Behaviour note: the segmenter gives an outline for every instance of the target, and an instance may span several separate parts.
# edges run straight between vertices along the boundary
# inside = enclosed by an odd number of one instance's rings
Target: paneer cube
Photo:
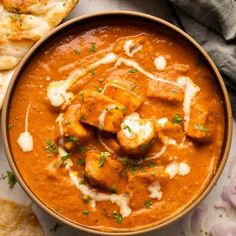
[[[148,97],[152,97],[157,98],[163,101],[165,101],[171,103],[179,103],[183,102],[184,97],[184,93],[182,89],[174,84],[169,83],[165,83],[158,81],[154,80],[150,80],[148,84],[147,95]]]
[[[139,185],[137,184],[147,183],[151,183],[157,179],[162,182],[163,181],[168,180],[169,175],[165,172],[165,168],[161,166],[156,166],[152,168],[150,167],[146,167],[143,169],[139,170],[134,173],[130,172],[128,172],[128,182],[133,184],[135,186]]]
[[[81,124],[79,120],[80,108],[80,104],[76,104],[78,105],[73,105],[69,106],[64,115],[62,123],[64,134],[67,137],[75,137],[77,138],[79,142],[83,142],[87,140],[91,137],[91,131],[87,128],[85,128],[83,124]]]
[[[86,174],[85,175],[89,182],[94,186],[96,186],[109,190],[113,187],[118,185],[121,179],[120,174],[124,167],[123,166],[120,162],[116,160],[111,157],[109,152],[103,152],[99,153],[94,151],[90,151],[86,153],[85,166],[85,170]]]
[[[187,130],[187,136],[197,141],[202,142],[209,141],[211,134],[209,129],[209,125],[210,126],[208,121],[209,116],[206,108],[198,104],[193,105],[195,106],[191,106],[191,110],[190,119]]]
[[[128,172],[128,182],[126,190],[132,193],[132,198],[130,202],[130,205],[134,210],[139,209],[143,206],[144,202],[142,197],[140,197],[140,192],[148,198],[151,198],[161,200],[162,196],[161,185],[169,180],[169,177],[167,173],[165,173],[165,168],[161,166],[157,166],[159,167],[150,168],[146,168],[139,170],[134,173]]]
[[[118,141],[123,151],[128,154],[138,154],[143,152],[147,150],[155,136],[154,125],[152,120],[148,119],[141,119],[138,113],[132,113],[131,115],[127,116],[126,116],[121,125],[121,128],[118,133],[117,136]]]
[[[80,122],[88,124],[94,126],[102,130],[113,133],[117,133],[118,131],[123,118],[123,110],[124,106],[116,101],[95,91],[90,91],[86,90],[88,91],[83,91],[82,96],[82,101],[80,115]]]
[[[158,139],[164,144],[175,144],[176,142],[179,143],[181,142],[184,136],[184,130],[183,125],[174,123],[166,118],[165,117],[163,118],[157,119],[155,122],[155,129]]]
[[[131,91],[132,85],[131,83],[125,82],[121,80],[113,80],[106,84],[106,85],[103,92],[104,95],[109,97],[125,106],[125,113],[128,114],[132,113],[138,109],[138,108],[141,104],[141,99],[138,95]]]

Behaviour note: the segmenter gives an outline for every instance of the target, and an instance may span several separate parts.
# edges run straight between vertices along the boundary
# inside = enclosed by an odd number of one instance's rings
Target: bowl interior
[[[224,106],[225,122],[225,129],[224,140],[221,153],[221,157],[218,163],[217,170],[215,174],[208,185],[197,198],[185,208],[181,210],[178,214],[167,219],[157,225],[153,224],[146,228],[141,228],[136,231],[123,232],[123,235],[128,235],[147,232],[154,229],[157,229],[169,224],[174,221],[177,220],[188,212],[202,200],[212,188],[220,175],[226,162],[230,146],[232,131],[232,120],[230,103],[224,83],[216,67],[205,51],[189,36],[176,27],[165,21],[151,16],[139,13],[119,11],[119,12],[100,13],[77,18],[65,23],[54,30],[34,46],[24,58],[18,67],[8,89],[4,104],[2,114],[2,125],[3,139],[6,153],[9,163],[19,182],[30,197],[41,207],[50,214],[63,222],[73,227],[92,233],[112,235],[120,234],[116,232],[100,232],[80,225],[66,218],[49,208],[37,198],[24,181],[14,161],[14,159],[9,142],[9,138],[7,126],[9,118],[9,111],[12,98],[18,82],[25,70],[27,66],[39,52],[43,50],[46,45],[50,45],[56,38],[78,28],[79,30],[84,29],[89,25],[99,26],[104,24],[104,22],[108,22],[108,24],[114,24],[117,22],[127,22],[135,24],[149,24],[155,31],[160,27],[164,27],[170,34],[174,34],[177,40],[184,40],[187,44],[191,44],[201,54],[215,78],[215,82],[221,95]]]

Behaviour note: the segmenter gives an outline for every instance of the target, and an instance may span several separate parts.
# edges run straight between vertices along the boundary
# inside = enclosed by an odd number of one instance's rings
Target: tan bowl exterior
[[[32,48],[23,59],[19,65],[8,88],[3,107],[1,125],[4,145],[7,158],[10,165],[19,183],[32,200],[49,214],[64,223],[77,229],[92,233],[103,235],[135,235],[148,232],[159,229],[172,223],[178,220],[190,211],[206,197],[213,187],[221,174],[226,162],[230,148],[232,137],[232,112],[229,97],[224,82],[217,68],[207,53],[198,43],[182,30],[171,24],[159,18],[141,13],[126,11],[112,11],[108,12],[103,12],[87,15],[73,19],[61,25],[52,31],[36,44]],[[224,105],[225,121],[225,132],[224,141],[221,153],[221,155],[216,172],[207,186],[198,197],[181,211],[174,216],[170,216],[170,217],[157,224],[153,224],[150,226],[143,227],[137,230],[109,232],[100,231],[84,226],[65,218],[48,207],[38,199],[23,180],[14,162],[14,159],[11,152],[8,140],[8,132],[7,128],[8,120],[8,114],[12,96],[20,74],[27,65],[28,60],[34,56],[38,48],[42,48],[43,44],[53,38],[58,32],[63,33],[71,28],[75,25],[83,24],[84,21],[91,22],[97,19],[114,18],[112,17],[118,18],[116,17],[127,19],[131,18],[134,19],[142,19],[143,21],[150,22],[154,24],[160,24],[187,39],[199,52],[206,60],[215,76],[216,82],[221,93]]]

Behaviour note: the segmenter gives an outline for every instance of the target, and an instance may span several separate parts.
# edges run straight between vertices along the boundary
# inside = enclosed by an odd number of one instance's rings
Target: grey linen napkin
[[[232,0],[169,0],[174,6],[175,12],[175,16],[178,20],[174,22],[180,25],[179,26],[201,44],[209,54],[217,66],[221,73],[227,86],[230,96],[234,115],[236,118],[236,1]]]

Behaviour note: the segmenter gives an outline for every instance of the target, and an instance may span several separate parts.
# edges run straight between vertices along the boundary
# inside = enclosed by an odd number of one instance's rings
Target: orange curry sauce
[[[211,73],[199,56],[198,52],[185,40],[158,25],[155,29],[148,25],[133,24],[116,22],[108,25],[81,27],[58,38],[41,50],[28,66],[17,86],[11,103],[9,123],[13,126],[9,131],[11,147],[16,164],[24,180],[35,195],[46,205],[61,215],[82,225],[100,230],[111,231],[133,229],[160,222],[176,214],[191,203],[204,189],[214,172],[220,154],[224,132],[224,115],[220,96]],[[25,131],[26,108],[29,108],[28,119],[28,131],[33,141],[33,147],[23,151],[22,147],[31,140],[19,140],[20,134]],[[113,200],[117,196],[124,199],[127,206],[122,210],[116,201],[110,202],[109,195]],[[64,82],[55,83],[55,81],[69,81],[68,78],[75,78],[64,91],[61,87]],[[96,64],[101,58],[112,59],[109,63]],[[49,96],[50,85],[53,90]],[[58,89],[62,89],[57,95]]]

